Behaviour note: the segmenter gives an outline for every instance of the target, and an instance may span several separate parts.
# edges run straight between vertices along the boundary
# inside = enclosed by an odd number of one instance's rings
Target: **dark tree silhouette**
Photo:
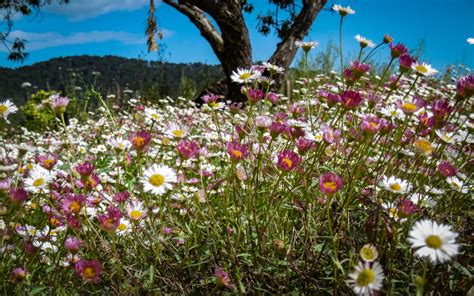
[[[41,7],[55,3],[66,4],[71,0],[0,0],[0,41],[9,52],[8,59],[17,62],[23,62],[28,57],[28,53],[25,50],[25,45],[27,40],[19,38],[14,38],[13,41],[10,37],[9,39],[13,24],[14,17],[18,14],[25,16],[29,16],[33,14],[38,15]]]
[[[237,101],[242,100],[239,86],[231,81],[230,77],[233,71],[240,67],[245,67],[252,64],[252,49],[247,26],[244,19],[244,13],[252,13],[255,8],[251,1],[241,0],[164,0],[162,1],[188,17],[191,22],[199,29],[200,33],[208,42],[221,63],[226,79],[217,83],[205,92],[210,91],[227,95],[230,100]],[[259,32],[265,35],[275,32],[280,39],[274,52],[268,61],[272,63],[287,69],[295,56],[296,52],[295,41],[303,39],[311,27],[318,14],[326,4],[328,0],[304,0],[300,1],[290,0],[268,0],[274,10],[257,16],[259,21],[258,28]],[[156,22],[152,17],[148,25],[147,32],[155,32]],[[153,44],[154,38],[153,34],[148,34],[149,44]],[[150,0],[150,9],[154,9],[154,0]]]

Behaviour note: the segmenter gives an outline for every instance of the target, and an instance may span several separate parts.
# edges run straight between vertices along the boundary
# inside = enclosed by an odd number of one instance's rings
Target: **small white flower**
[[[372,265],[368,262],[364,263],[360,262],[356,265],[354,272],[349,274],[349,281],[353,286],[354,292],[358,295],[373,295],[373,292],[381,289],[384,278],[383,270],[381,266],[378,262],[374,262]]]
[[[416,62],[414,63],[413,63],[411,67],[417,74],[428,77],[431,76],[432,76],[439,72],[438,71],[431,67],[432,66],[424,62],[422,63]]]
[[[148,107],[144,110],[146,118],[151,122],[155,122],[160,120],[161,118],[162,120],[162,115],[156,110],[152,108],[148,108]]]
[[[174,170],[166,166],[161,166],[154,164],[153,166],[145,171],[143,177],[141,178],[141,182],[144,186],[144,191],[154,193],[152,194],[160,195],[164,194],[167,190],[172,189],[172,183],[177,183],[177,178],[176,174]]]
[[[451,231],[451,226],[436,223],[435,221],[427,220],[422,220],[415,223],[409,234],[408,240],[411,244],[411,248],[416,249],[415,255],[419,257],[428,257],[432,263],[441,263],[449,261],[454,256],[458,254],[459,245],[455,241],[458,235],[458,234]]]
[[[390,118],[397,118],[401,120],[405,119],[405,115],[403,111],[395,106],[396,105],[389,105],[387,106],[382,108],[380,111],[382,114]]]
[[[260,72],[249,69],[244,69],[240,68],[233,72],[231,76],[232,81],[236,82],[237,83],[246,83],[251,82],[261,76]]]
[[[343,17],[350,14],[355,14],[355,11],[348,6],[346,7],[342,7],[341,5],[335,4],[337,5],[333,5],[332,9],[335,11],[336,11]]]
[[[184,126],[180,126],[174,123],[170,123],[172,124],[169,124],[166,131],[164,132],[168,135],[175,138],[183,138],[187,135],[189,130],[188,127]]]
[[[396,193],[402,194],[406,193],[411,189],[411,185],[405,180],[402,180],[393,176],[392,176],[388,178],[384,175],[381,182],[382,187],[389,191]]]
[[[122,137],[115,137],[113,136],[108,139],[107,144],[109,145],[116,150],[123,151],[124,151],[130,148],[131,146],[131,144],[129,140],[121,138]]]
[[[263,65],[264,66],[271,72],[274,73],[282,73],[284,72],[284,68],[278,66],[267,62],[264,62]]]
[[[303,49],[303,51],[307,53],[308,52],[313,48],[314,48],[320,44],[318,42],[310,41],[299,41],[299,40],[295,42],[295,44],[296,46]]]
[[[131,233],[133,225],[125,218],[121,218],[121,219],[118,226],[117,225],[116,234],[123,236],[121,235],[125,235]]]
[[[460,179],[455,176],[450,177],[446,178],[446,180],[451,187],[455,190],[462,193],[467,193],[469,192],[469,188],[466,186],[464,184]]]
[[[474,38],[467,38],[467,43],[470,44],[474,44]]]
[[[374,48],[375,46],[375,45],[372,40],[370,40],[357,34],[355,37],[355,38],[359,43],[361,48],[369,47]]]
[[[436,201],[433,200],[430,196],[421,194],[419,193],[414,193],[409,196],[408,199],[416,205],[420,206],[424,206],[432,208],[433,207],[436,205]]]
[[[8,119],[8,115],[11,114],[12,114],[18,111],[18,108],[9,100],[3,101],[5,102],[0,103],[0,117],[1,117],[8,123],[10,123]]]

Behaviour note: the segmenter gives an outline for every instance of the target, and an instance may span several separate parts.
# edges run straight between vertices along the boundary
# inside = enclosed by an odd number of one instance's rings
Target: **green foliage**
[[[43,101],[48,99],[55,92],[50,92],[41,90],[36,93],[32,95],[25,105],[21,107],[21,112],[23,113],[25,120],[22,125],[28,129],[34,131],[44,131],[53,128],[55,124],[55,115],[53,111],[49,108],[42,105]]]

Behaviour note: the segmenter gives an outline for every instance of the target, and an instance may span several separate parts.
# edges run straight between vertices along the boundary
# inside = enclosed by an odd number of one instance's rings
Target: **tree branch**
[[[298,15],[294,20],[293,24],[284,38],[278,43],[277,48],[269,60],[270,63],[273,63],[285,68],[288,68],[296,53],[296,46],[294,45],[295,41],[303,39],[311,27],[318,14],[323,8],[327,2],[327,0],[303,0],[303,6]]]
[[[171,6],[188,17],[193,24],[198,28],[201,34],[209,43],[218,57],[223,51],[223,41],[222,37],[210,20],[209,20],[201,9],[193,5],[187,3],[181,2],[179,3],[172,0],[163,0],[163,2]]]

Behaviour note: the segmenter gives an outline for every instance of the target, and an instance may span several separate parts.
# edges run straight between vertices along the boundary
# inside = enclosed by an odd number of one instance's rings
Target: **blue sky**
[[[31,53],[25,64],[29,64],[55,57],[86,54],[91,55],[105,55],[110,54],[134,58],[157,59],[155,54],[147,54],[144,33],[146,22],[148,0],[71,0],[71,4],[64,6],[54,5],[46,8],[36,17],[19,18],[15,23],[13,35],[28,39],[27,49]],[[343,35],[344,51],[349,56],[355,56],[359,47],[353,36],[359,34],[378,43],[386,32],[392,35],[396,42],[402,42],[410,48],[416,47],[423,38],[425,42],[423,59],[442,71],[446,65],[461,63],[474,69],[474,45],[470,45],[465,41],[469,37],[474,37],[474,23],[471,17],[474,6],[474,0],[342,0],[332,2],[351,6],[357,13],[347,17],[344,23]],[[167,49],[166,59],[171,62],[200,62],[214,64],[219,63],[210,47],[187,18],[165,4],[158,4],[156,14],[165,36],[163,40]],[[338,41],[338,15],[327,11],[321,11],[306,39],[318,41],[323,49],[330,39]],[[275,36],[264,37],[256,31],[256,13],[246,16],[251,36],[254,60],[266,60],[272,53],[278,40]],[[0,47],[0,66],[15,67],[20,65],[6,61],[7,52]],[[266,11],[269,7],[266,0],[253,0],[255,11]],[[385,57],[388,50],[384,49],[377,57],[381,58]]]

